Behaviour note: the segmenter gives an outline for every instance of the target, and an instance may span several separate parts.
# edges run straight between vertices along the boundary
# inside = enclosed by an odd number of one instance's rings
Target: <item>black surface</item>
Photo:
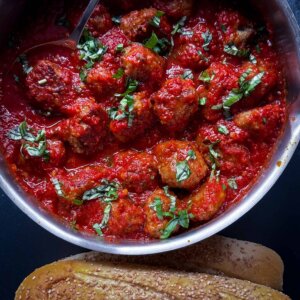
[[[300,149],[299,147],[284,173],[271,190],[257,206],[237,222],[225,230],[222,234],[236,238],[261,243],[277,251],[283,258],[285,265],[284,291],[294,299],[300,299],[299,271],[300,267],[300,193],[299,171],[300,167]],[[75,246],[57,238],[40,227],[32,221],[17,208],[0,190],[0,300],[13,300],[15,290],[23,279],[36,268],[58,259],[85,251],[84,249]],[[300,21],[300,0],[290,0],[293,10],[297,15]]]

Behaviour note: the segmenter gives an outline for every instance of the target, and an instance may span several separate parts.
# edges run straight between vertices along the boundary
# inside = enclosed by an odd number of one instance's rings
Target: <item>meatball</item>
[[[224,10],[217,13],[217,24],[219,28],[222,35],[222,41],[226,44],[233,43],[240,48],[244,48],[249,40],[253,36],[254,32],[253,24],[243,16],[239,12],[230,10]]]
[[[113,25],[111,17],[107,9],[102,5],[97,5],[93,12],[93,13],[89,20],[87,24],[87,28],[90,33],[94,36],[98,36],[106,32],[113,27]]]
[[[75,200],[80,200],[85,192],[101,184],[101,180],[105,179],[109,179],[109,172],[107,168],[102,165],[91,165],[89,166],[70,171],[67,171],[59,169],[55,169],[51,174],[51,180],[57,191],[61,190],[61,193],[57,195],[71,202]]]
[[[155,160],[154,156],[145,152],[138,152],[129,150],[122,152],[116,154],[113,159],[113,167],[116,173],[117,178],[122,184],[125,187],[130,191],[138,193],[141,193],[147,190],[153,190],[157,185],[157,169]]]
[[[156,15],[158,11],[153,8],[145,8],[145,9],[133,11],[126,15],[122,17],[120,27],[127,36],[133,41],[138,41],[146,38],[151,35],[151,33],[153,30],[159,34],[160,32],[167,34],[171,32],[171,27],[164,16],[160,17],[159,29],[151,25],[151,22]]]
[[[135,79],[139,81],[147,81],[148,84],[153,83],[158,83],[162,80],[164,73],[164,63],[165,63],[164,59],[149,49],[140,44],[133,44],[126,48],[122,58],[123,66],[125,70],[126,75],[131,78]]]
[[[74,74],[68,69],[59,65],[48,60],[40,60],[33,68],[26,78],[26,82],[28,89],[29,97],[33,99],[41,108],[45,110],[50,111],[60,110],[62,106],[66,105],[72,102],[77,93],[73,88]]]
[[[170,0],[172,1],[166,0],[152,0],[152,5],[159,10],[164,12],[169,16],[177,19],[182,17],[191,15],[193,9],[193,5],[194,1],[192,0]]]
[[[267,138],[269,134],[281,126],[284,121],[285,117],[282,107],[276,104],[271,104],[263,107],[256,108],[254,109],[237,114],[234,118],[234,123],[239,127],[249,132],[254,135],[263,139]]]
[[[82,103],[81,112],[73,117],[62,121],[53,128],[50,129],[50,135],[53,135],[69,143],[75,153],[84,154],[89,154],[94,152],[98,150],[101,146],[103,138],[106,134],[107,130],[108,117],[104,109],[98,104],[92,101],[84,101],[87,99],[82,99]]]
[[[158,162],[158,169],[162,179],[162,182],[173,188],[178,188],[191,189],[195,188],[206,175],[208,170],[207,166],[202,156],[193,143],[181,141],[172,140],[170,141],[164,142],[157,145],[154,151]]]
[[[200,84],[197,89],[198,94],[199,98],[206,98],[206,105],[202,108],[201,112],[204,118],[209,121],[217,121],[223,117],[222,110],[216,110],[215,107],[222,104],[225,97],[234,89],[239,87],[238,80],[239,82],[239,76],[234,68],[230,65],[226,65],[222,63],[212,63],[210,67],[202,73],[200,74],[199,79]]]
[[[163,85],[161,89],[152,96],[152,100],[154,104],[153,107],[156,114],[159,118],[162,125],[166,126],[171,132],[183,130],[186,126],[189,120],[198,109],[198,97],[192,80],[179,78],[173,78],[167,80]]]
[[[99,99],[112,96],[115,93],[122,93],[125,88],[125,76],[117,76],[117,73],[120,67],[114,60],[113,55],[106,55],[103,61],[99,62],[95,67],[90,70],[87,76],[86,81],[88,86],[95,94]]]
[[[103,231],[106,235],[112,235],[120,237],[125,236],[128,238],[128,235],[138,233],[142,231],[144,226],[145,218],[145,214],[142,207],[135,205],[130,200],[126,199],[120,199],[120,200],[112,202],[112,205],[109,220],[107,226]]]
[[[209,221],[218,211],[220,209],[226,198],[226,193],[223,188],[222,184],[220,180],[217,180],[215,177],[210,179],[199,188],[193,191],[191,195],[185,199],[188,203],[189,211],[193,216],[192,220],[197,221]]]
[[[146,92],[140,92],[133,95],[133,109],[130,116],[120,119],[110,121],[110,130],[119,141],[123,142],[127,142],[135,138],[145,132],[146,129],[150,127],[153,121],[153,114],[151,108],[151,102]],[[123,111],[119,111],[117,116],[121,117],[124,113]]]
[[[163,212],[169,212],[170,208],[171,200],[169,196],[161,189],[156,189],[152,194],[146,201],[144,209],[146,217],[145,225],[144,229],[147,234],[154,238],[160,238],[170,219],[170,217],[159,217],[155,208],[155,202],[160,201]],[[172,192],[169,192],[169,195],[176,197]],[[177,226],[176,231],[179,226]]]
[[[111,54],[116,54],[116,49],[118,45],[123,45],[121,46],[126,47],[128,46],[130,41],[126,35],[124,33],[119,27],[113,27],[113,28],[99,38],[100,42],[107,47],[107,52]]]

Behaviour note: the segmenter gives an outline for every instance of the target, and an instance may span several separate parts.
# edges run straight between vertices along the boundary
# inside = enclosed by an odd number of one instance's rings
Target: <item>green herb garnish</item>
[[[238,49],[236,45],[234,43],[230,43],[224,46],[224,52],[233,56],[244,57],[249,57],[250,53],[250,51],[246,49]]]
[[[238,186],[235,178],[231,178],[227,180],[228,184],[231,189],[236,190],[238,189]]]
[[[157,11],[156,14],[150,22],[151,25],[157,28],[159,28],[161,20],[161,18],[165,13],[162,11]]]
[[[189,178],[191,174],[191,171],[188,162],[190,159],[194,160],[196,159],[196,155],[194,151],[193,150],[189,150],[186,159],[183,161],[177,162],[176,165],[176,178],[177,182],[181,182]]]
[[[219,125],[218,128],[218,132],[222,134],[227,135],[229,134],[229,132],[228,128],[224,125]]]
[[[194,77],[192,70],[188,69],[186,69],[181,77],[184,79],[191,79],[191,81]]]
[[[119,68],[116,73],[112,76],[113,78],[118,79],[122,78],[124,74],[124,69],[123,68]]]
[[[102,220],[100,224],[97,223],[93,225],[94,230],[96,231],[99,236],[103,236],[103,232],[102,231],[107,225],[109,221],[111,209],[112,209],[112,205],[110,204],[108,204],[105,208]]]
[[[199,99],[199,104],[200,106],[204,106],[206,103],[207,102],[207,98],[205,97],[203,97]]]
[[[205,51],[209,51],[208,45],[209,46],[211,42],[213,37],[210,31],[208,29],[206,32],[201,34],[202,37],[204,41],[203,40],[203,44],[202,46]]]
[[[118,199],[118,194],[119,184],[115,182],[110,182],[106,180],[102,180],[101,182],[102,184],[94,188],[89,190],[84,193],[82,198],[84,201],[88,201],[98,199],[103,202],[105,203],[109,203]]]

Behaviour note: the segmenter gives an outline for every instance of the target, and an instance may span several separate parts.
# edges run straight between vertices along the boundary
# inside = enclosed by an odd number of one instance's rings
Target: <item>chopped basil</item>
[[[164,214],[163,210],[162,203],[161,199],[159,197],[155,197],[154,202],[149,205],[150,209],[151,208],[157,213],[157,217],[161,220],[163,220]]]
[[[121,21],[121,16],[113,16],[112,18],[112,22],[116,25],[120,25]]]
[[[187,156],[187,160],[186,158],[187,161],[191,160],[195,160],[196,158],[196,154],[193,150],[189,150]]]
[[[211,161],[213,165],[217,166],[219,163],[218,164],[218,159],[220,155],[219,154],[214,148],[216,145],[220,143],[220,141],[218,141],[211,143],[209,146],[209,156]]]
[[[224,52],[231,55],[241,57],[249,57],[250,53],[250,51],[246,49],[238,49],[236,45],[234,43],[230,43],[224,46]]]
[[[22,155],[22,152],[24,148],[30,156],[35,157],[42,157],[45,161],[49,160],[49,152],[47,149],[46,136],[45,131],[44,129],[39,131],[38,132],[36,136],[35,136],[31,133],[31,129],[29,129],[26,121],[22,121],[20,125],[9,131],[7,135],[11,139],[17,141],[22,141],[20,140],[27,141],[22,143],[21,148],[20,150]],[[37,145],[35,144],[38,143]]]
[[[62,185],[58,180],[57,178],[51,178],[51,181],[54,186],[56,193],[58,196],[64,198],[64,196],[65,198],[64,193],[62,189]]]
[[[207,98],[205,97],[203,97],[199,99],[199,104],[200,106],[204,106],[206,103],[207,102]]]
[[[113,78],[118,79],[122,78],[124,74],[124,69],[123,68],[119,68],[116,73],[112,76]]]
[[[185,159],[184,161],[183,161],[176,163],[176,178],[177,182],[181,182],[184,181],[190,177],[191,173],[188,163]]]
[[[166,239],[169,238],[172,233],[177,227],[178,226],[180,226],[187,229],[189,226],[190,218],[193,218],[193,215],[188,213],[188,211],[186,210],[180,210],[182,211],[178,211],[178,215],[173,217],[168,223],[164,230],[163,230],[162,234],[160,238],[162,239]]]
[[[115,182],[109,182],[106,180],[102,180],[101,185],[94,188],[85,192],[83,195],[82,200],[87,201],[98,199],[103,202],[108,203],[109,203],[118,199],[118,190],[119,186],[120,185]]]
[[[257,64],[257,60],[255,56],[252,54],[250,54],[249,57],[249,61],[253,64]]]
[[[118,44],[115,49],[116,52],[122,52],[124,49],[124,44]]]
[[[169,193],[169,189],[168,186],[164,186],[166,187],[163,187],[164,192],[166,196],[170,199],[170,207],[169,211],[173,213],[175,212],[176,208],[176,201],[177,201],[175,196],[174,196]]]
[[[73,204],[77,206],[80,206],[85,202],[81,199],[74,199],[73,202]]]
[[[162,11],[157,11],[156,14],[150,22],[151,25],[157,28],[159,28],[161,20],[161,18],[165,13]]]
[[[236,190],[238,189],[238,185],[237,184],[235,178],[231,178],[227,180],[228,184],[231,189]]]
[[[225,34],[227,30],[227,26],[225,24],[221,24],[221,29]]]
[[[80,43],[76,46],[79,50],[80,56],[78,57],[82,60],[86,61],[86,62],[85,66],[81,69],[80,76],[81,80],[85,81],[87,74],[87,70],[91,69],[93,66],[95,62],[100,61],[107,50],[107,47],[101,44],[99,40],[95,38],[86,30],[85,29],[81,38]]]
[[[128,127],[131,127],[133,123],[134,116],[133,112],[134,108],[134,97],[130,94],[134,92],[137,88],[139,83],[135,80],[130,79],[128,82],[127,86],[127,90],[122,94],[115,94],[116,97],[123,97],[120,102],[119,107],[113,107],[108,110],[108,114],[111,119],[114,120],[121,120],[127,118],[128,120]]]
[[[202,71],[198,78],[200,80],[206,83],[210,83],[211,81],[214,77],[214,75],[210,76],[208,72],[206,71]]]
[[[102,231],[107,225],[109,221],[111,209],[112,209],[112,205],[110,204],[108,204],[105,208],[102,220],[100,224],[97,223],[93,225],[94,230],[96,231],[99,236],[103,236],[103,232]]]
[[[33,146],[32,146],[29,144],[23,144],[21,147],[21,154],[24,148],[30,156],[33,157],[41,157],[45,160],[48,161],[50,158],[50,154],[48,150],[47,149],[47,145],[46,140],[43,140],[38,143],[37,147]]]
[[[171,44],[169,40],[166,38],[159,39],[157,35],[153,32],[150,38],[146,41],[144,45],[148,48],[152,50],[158,54],[162,55],[166,55],[167,54]]]
[[[180,33],[182,32],[182,28],[183,28],[187,19],[186,15],[185,17],[184,15],[173,27],[173,29],[171,33],[173,35],[177,34],[175,33]]]
[[[191,174],[191,171],[188,162],[190,159],[194,160],[196,159],[196,155],[194,151],[193,150],[189,150],[186,159],[183,161],[177,162],[176,165],[176,178],[177,182],[181,182],[189,178]]]
[[[219,125],[218,128],[218,132],[224,134],[224,135],[228,135],[229,133],[229,132],[228,128],[224,125]]]
[[[150,49],[153,49],[157,44],[159,39],[155,33],[153,31],[151,37],[147,40],[145,44],[144,43],[145,47],[146,47]]]
[[[198,54],[201,58],[202,59],[206,62],[209,62],[209,59],[205,56],[201,50],[198,50],[197,54],[198,52]]]
[[[192,37],[194,34],[194,32],[190,30],[182,30],[181,33],[182,35]]]
[[[43,85],[47,83],[47,79],[44,78],[44,79],[39,80],[38,83],[39,85]]]
[[[209,51],[208,45],[209,46],[211,42],[213,37],[210,31],[208,29],[206,32],[201,34],[202,37],[204,41],[203,40],[203,44],[202,46],[205,51]]]
[[[221,104],[217,105],[211,108],[215,110],[224,109],[224,111],[228,113],[230,109],[230,107],[239,101],[244,97],[246,97],[250,95],[261,82],[265,72],[263,72],[259,73],[249,80],[245,79],[251,74],[252,70],[250,69],[243,73],[239,79],[239,88],[236,88],[231,91],[230,92],[223,100],[223,104]]]
[[[23,71],[26,75],[30,73],[31,72],[33,68],[30,65],[29,67],[29,62],[28,62],[26,54],[22,54],[18,57],[17,61],[22,65]]]
[[[184,79],[191,79],[191,81],[194,77],[192,70],[188,69],[186,69],[181,77]]]

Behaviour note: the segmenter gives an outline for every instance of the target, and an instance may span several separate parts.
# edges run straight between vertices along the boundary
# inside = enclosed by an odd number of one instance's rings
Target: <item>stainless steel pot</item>
[[[270,189],[282,173],[290,160],[298,144],[300,137],[300,32],[295,18],[286,0],[252,0],[253,4],[262,11],[265,16],[274,26],[276,34],[276,43],[281,55],[282,64],[285,70],[288,86],[289,117],[286,128],[268,168],[264,171],[259,180],[242,200],[223,214],[204,225],[164,241],[142,242],[136,242],[125,241],[115,244],[106,242],[99,238],[87,236],[81,233],[74,232],[42,210],[38,206],[35,201],[26,195],[15,182],[8,172],[2,157],[0,157],[0,186],[3,190],[18,207],[34,221],[55,235],[65,240],[85,248],[109,253],[133,255],[150,254],[173,250],[187,246],[207,238],[225,228],[237,220],[252,208]]]

